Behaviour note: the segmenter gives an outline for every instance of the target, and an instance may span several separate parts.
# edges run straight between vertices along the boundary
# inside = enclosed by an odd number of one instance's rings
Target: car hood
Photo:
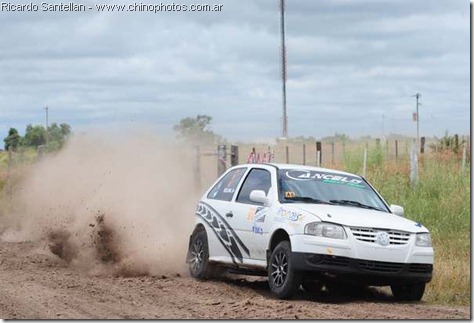
[[[390,213],[350,206],[346,206],[318,204],[291,204],[295,209],[315,215],[322,221],[335,223],[353,227],[365,227],[385,229],[394,229],[413,233],[428,232],[428,229],[420,224],[402,217]]]

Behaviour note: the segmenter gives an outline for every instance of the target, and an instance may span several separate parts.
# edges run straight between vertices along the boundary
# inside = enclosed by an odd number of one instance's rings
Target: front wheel
[[[195,233],[192,239],[189,252],[190,254],[189,263],[189,267],[190,275],[195,278],[200,279],[207,279],[211,278],[214,271],[214,268],[213,264],[209,263],[209,252],[207,235],[204,230],[200,230]]]
[[[396,285],[391,286],[392,293],[397,301],[419,301],[422,299],[425,289],[426,283],[412,283],[414,284]]]
[[[280,299],[286,299],[291,297],[299,287],[299,281],[293,270],[293,266],[291,260],[291,249],[289,241],[282,241],[276,246],[271,255],[268,267],[268,278],[271,291]]]

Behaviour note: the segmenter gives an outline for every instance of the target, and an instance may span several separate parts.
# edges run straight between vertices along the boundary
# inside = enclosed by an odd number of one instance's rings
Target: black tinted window
[[[246,170],[246,168],[240,168],[234,170],[230,172],[221,179],[214,187],[209,193],[207,197],[211,199],[214,199],[227,201],[231,201],[232,198],[239,182]]]
[[[257,203],[250,200],[250,193],[254,190],[263,190],[267,195],[271,185],[271,176],[269,171],[261,169],[253,169],[249,174],[245,180],[243,184],[237,199],[236,201],[238,202],[259,205],[262,203]]]

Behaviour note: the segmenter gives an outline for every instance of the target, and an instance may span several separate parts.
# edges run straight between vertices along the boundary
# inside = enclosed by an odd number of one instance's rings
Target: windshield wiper
[[[322,200],[309,197],[301,196],[295,196],[293,197],[288,197],[284,199],[289,200],[309,203],[326,204],[332,204],[332,203]]]
[[[367,209],[371,209],[381,211],[385,211],[379,208],[363,204],[357,201],[347,200],[330,200],[330,202],[336,204],[349,206],[353,206]]]

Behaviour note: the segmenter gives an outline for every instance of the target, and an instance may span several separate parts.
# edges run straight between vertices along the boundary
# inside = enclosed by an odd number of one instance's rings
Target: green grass
[[[431,303],[466,305],[470,305],[470,170],[467,166],[463,173],[460,168],[461,162],[455,155],[446,154],[435,158],[426,159],[420,158],[419,167],[419,179],[417,184],[412,187],[410,180],[409,160],[401,160],[397,162],[380,160],[380,156],[376,156],[372,160],[368,157],[366,177],[381,194],[389,204],[397,204],[404,206],[406,218],[419,222],[428,228],[431,232],[435,253],[434,275],[432,282],[428,284],[424,300]],[[360,166],[360,160],[353,164],[347,164],[347,169],[357,170]],[[348,156],[345,161],[350,163],[354,157]]]

